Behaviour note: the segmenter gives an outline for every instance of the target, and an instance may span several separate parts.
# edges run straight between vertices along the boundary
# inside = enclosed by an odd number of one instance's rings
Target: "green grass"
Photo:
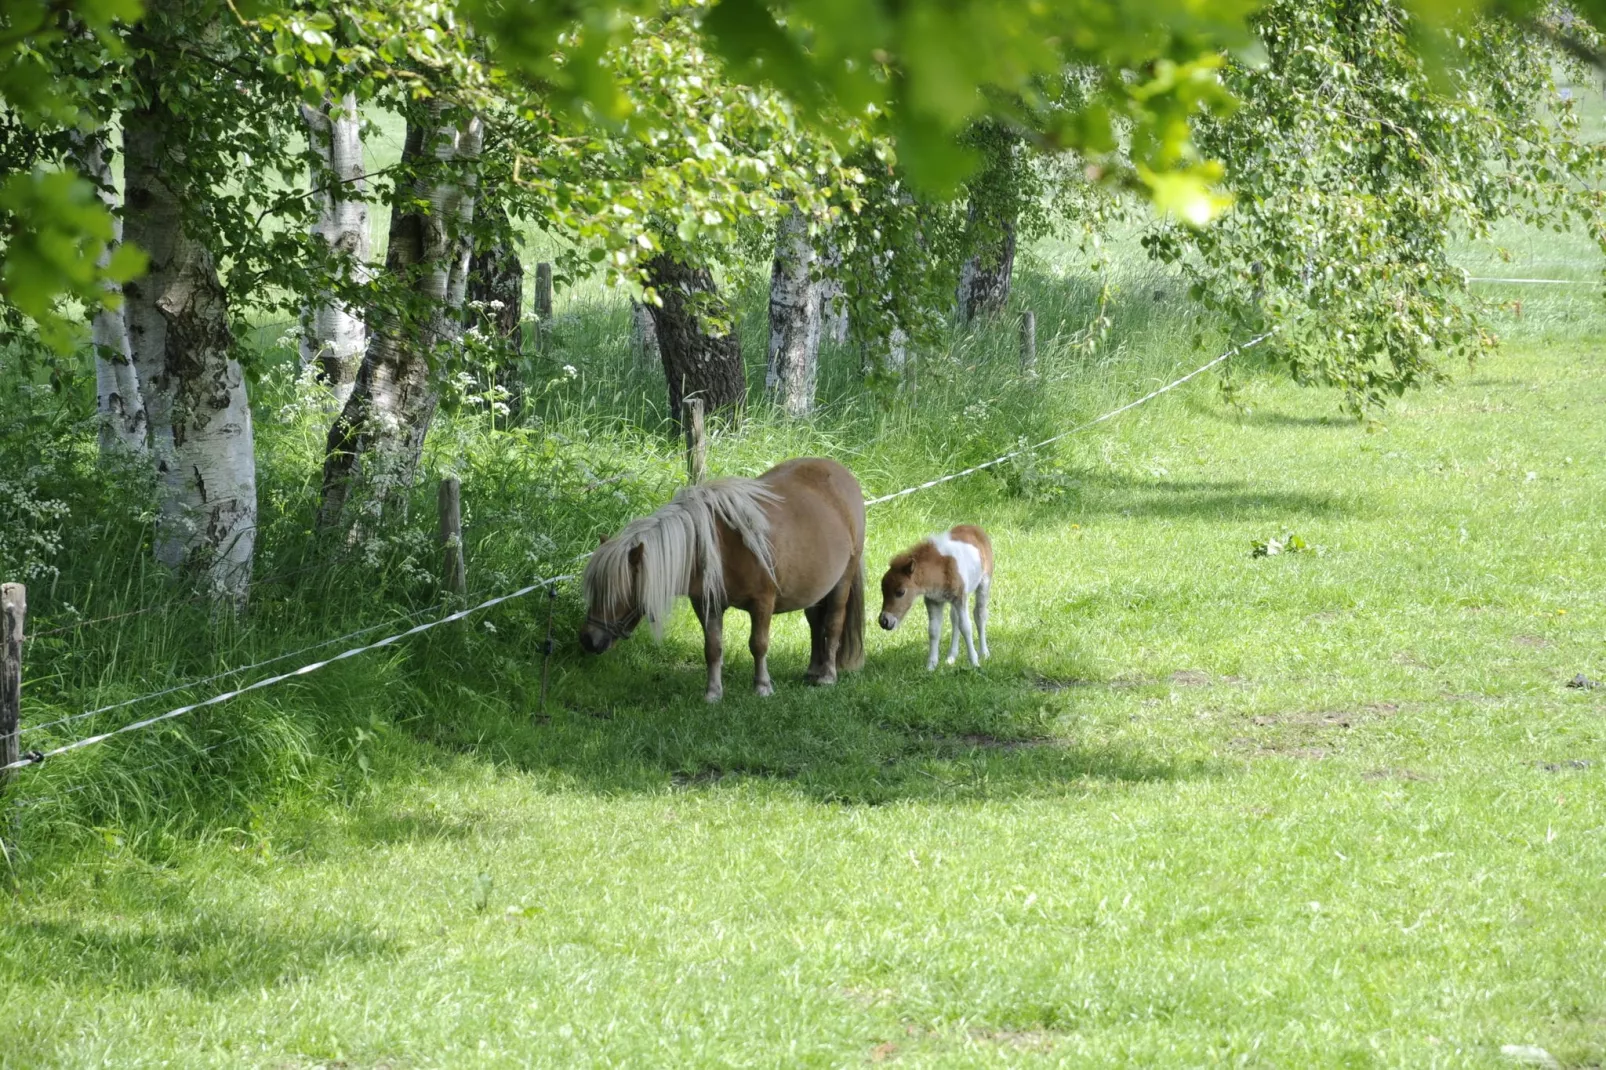
[[[1539,1044],[1571,1068],[1606,1063],[1606,764],[1606,692],[1566,689],[1574,673],[1606,678],[1606,431],[1598,311],[1579,295],[1549,295],[1505,325],[1514,340],[1497,359],[1393,406],[1370,430],[1339,415],[1337,400],[1259,369],[1232,410],[1205,383],[1178,392],[1022,466],[954,483],[872,511],[874,563],[938,526],[981,521],[998,549],[992,660],[983,671],[924,672],[920,628],[869,636],[869,667],[828,692],[801,686],[807,639],[800,617],[779,622],[771,662],[779,694],[750,698],[744,624],[734,620],[724,705],[704,706],[696,628],[683,611],[662,648],[639,636],[602,660],[555,659],[549,713],[536,710],[543,604],[512,605],[480,624],[328,670],[113,754],[113,743],[36,773],[35,788],[88,790],[27,806],[12,896],[0,906],[0,1066],[1036,1065],[1500,1066],[1503,1044]],[[1198,363],[1179,304],[1129,276],[1110,352],[1068,367],[1045,345],[1045,381],[1022,384],[1007,369],[1008,326],[928,360],[913,401],[856,393],[842,368],[826,372],[827,413],[812,431],[791,429],[761,412],[714,440],[715,470],[749,472],[786,453],[824,448],[850,459],[873,494],[930,477],[1105,408]],[[525,442],[488,439],[460,416],[435,454],[465,465],[483,587],[553,564],[587,534],[665,493],[677,466],[673,442],[652,427],[652,379],[605,372],[624,353],[618,304],[572,302],[564,345],[593,364],[542,400],[542,433]],[[35,693],[69,710],[92,694],[204,668],[195,626],[180,622],[123,638],[146,676],[105,679],[110,639],[41,650]],[[264,596],[256,617],[213,637],[236,660],[346,629],[367,595],[333,572],[314,590]],[[281,505],[264,544],[291,547],[306,516],[301,431],[264,425]],[[1074,327],[1090,296],[1028,272],[1022,297]],[[1251,542],[1292,532],[1321,552],[1252,558]],[[601,506],[585,482],[597,473],[633,472]],[[201,756],[192,749],[244,729],[248,740]],[[392,592],[396,606],[420,604],[421,579]],[[580,610],[566,594],[557,626],[568,637]],[[138,771],[177,747],[182,770]]]

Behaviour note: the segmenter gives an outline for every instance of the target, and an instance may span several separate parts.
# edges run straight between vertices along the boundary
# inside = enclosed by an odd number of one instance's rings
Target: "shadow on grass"
[[[142,910],[132,919],[110,914],[101,921],[26,919],[12,921],[0,935],[0,976],[12,984],[58,990],[115,988],[136,991],[176,987],[207,998],[283,984],[316,972],[332,962],[368,958],[392,952],[388,942],[363,927],[304,924],[285,931],[199,909],[185,896],[159,910]]]
[[[1093,468],[1068,468],[1050,476],[1061,492],[1057,497],[1034,501],[1021,496],[1004,497],[1017,511],[1011,520],[1027,531],[1105,516],[1217,522],[1285,517],[1358,516],[1365,512],[1354,497],[1286,489],[1239,479],[1193,480],[1139,477]],[[996,488],[1001,498],[1009,493],[1005,486]]]
[[[808,688],[801,679],[806,654],[796,636],[770,656],[777,694],[764,700],[751,695],[751,661],[744,648],[745,622],[737,624],[727,622],[726,699],[712,706],[702,700],[704,674],[700,652],[686,638],[672,638],[662,649],[636,638],[599,660],[566,653],[556,658],[548,714],[512,718],[489,711],[417,722],[419,735],[441,748],[547,777],[567,788],[607,794],[704,789],[741,783],[792,792],[823,802],[856,805],[1084,794],[1148,782],[1177,780],[1210,774],[1204,764],[1127,746],[1085,743],[1066,733],[1065,697],[1046,693],[1028,667],[995,656],[982,671],[942,667],[934,675],[924,672],[924,642],[874,657],[870,666],[829,688]]]

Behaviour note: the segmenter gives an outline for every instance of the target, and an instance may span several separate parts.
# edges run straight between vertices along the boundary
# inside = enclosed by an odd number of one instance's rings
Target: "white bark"
[[[327,101],[318,109],[303,104],[300,109],[308,131],[309,147],[321,165],[312,169],[312,185],[325,187],[321,195],[322,211],[313,232],[325,240],[351,282],[362,284],[371,278],[369,221],[360,119],[354,94],[347,94],[337,102]],[[367,330],[361,311],[326,294],[323,300],[310,301],[303,311],[302,364],[317,360],[321,366],[321,377],[341,407],[349,397],[366,346]]]
[[[153,103],[125,115],[126,228],[128,240],[138,243],[151,257],[149,274],[126,287],[130,340],[144,390],[161,495],[155,550],[160,563],[201,575],[213,595],[243,605],[248,589],[256,529],[256,501],[252,423],[242,370],[234,355],[226,298],[211,254],[187,225],[174,175],[182,174],[182,133],[185,125],[153,94]]]
[[[436,98],[424,123],[410,123],[402,162],[422,169],[392,215],[386,270],[397,279],[411,279],[411,300],[406,308],[387,307],[376,320],[351,395],[329,434],[320,524],[338,524],[360,482],[364,490],[363,509],[371,516],[381,511],[394,492],[411,485],[439,396],[439,382],[431,367],[431,355],[438,345],[456,340],[461,333],[460,311],[467,285],[472,246],[469,231],[475,212],[477,184],[473,167],[483,145],[483,124],[477,116],[454,120],[450,103]],[[463,181],[454,181],[447,168],[424,168],[426,153],[443,165],[467,166]],[[364,523],[353,522],[351,538],[363,538]],[[418,201],[429,205],[427,213],[409,207]]]
[[[92,342],[95,352],[99,446],[103,457],[116,454],[143,455],[148,452],[145,408],[132,353],[123,304],[123,289],[120,283],[105,279],[102,286],[111,299],[109,304],[96,310],[92,322]],[[75,154],[79,167],[97,189],[97,195],[114,217],[114,236],[98,264],[104,269],[124,233],[118,195],[109,158],[110,131],[102,129],[90,134],[75,134]]]
[[[821,329],[821,293],[813,277],[815,255],[809,232],[809,220],[795,205],[780,223],[772,272],[769,312],[769,342],[766,389],[789,417],[802,417],[813,411]]]
[[[823,338],[837,345],[845,345],[849,336],[849,313],[839,272],[842,259],[840,250],[834,242],[827,245],[823,260],[823,276],[818,283],[821,308],[821,333]]]

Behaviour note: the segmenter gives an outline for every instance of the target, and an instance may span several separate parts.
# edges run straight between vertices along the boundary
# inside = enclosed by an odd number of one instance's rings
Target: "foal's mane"
[[[694,571],[701,569],[702,596],[706,604],[721,605],[725,596],[724,573],[717,523],[722,522],[736,534],[768,574],[774,575],[773,551],[765,505],[782,497],[757,479],[731,477],[682,488],[671,501],[650,515],[633,520],[615,537],[602,544],[588,562],[582,581],[589,606],[614,605],[627,595],[645,616],[655,638],[662,639],[664,622],[676,597],[689,592]],[[640,569],[633,574],[629,557],[637,545],[643,549]]]

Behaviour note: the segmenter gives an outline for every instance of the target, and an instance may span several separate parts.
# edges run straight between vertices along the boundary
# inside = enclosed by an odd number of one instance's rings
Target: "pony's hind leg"
[[[944,611],[944,603],[927,599],[926,603],[928,614],[928,630],[929,642],[928,671],[935,670],[938,663]]]
[[[723,696],[722,673],[723,650],[722,645],[722,631],[725,606],[706,607],[694,601],[694,607],[703,626],[705,638],[705,659],[707,667],[707,688],[704,699],[710,703],[719,702]]]
[[[975,600],[973,608],[976,636],[982,659],[991,658],[987,638],[987,626],[990,591],[990,579],[984,579],[975,593]]]
[[[966,613],[965,596],[952,603],[952,610],[954,633],[947,662],[951,665],[956,662],[959,648],[960,638],[963,637],[969,660],[972,666],[979,666],[979,657],[969,618]]]
[[[749,646],[754,662],[754,688],[757,695],[764,697],[772,695],[774,688],[767,666],[767,653],[769,645],[773,607],[773,597],[758,602],[750,611],[751,628]]]
[[[811,639],[811,655],[804,679],[812,681],[819,675],[825,663],[825,600],[815,605],[805,608],[804,613],[809,627]]]
[[[808,682],[818,685],[835,684],[837,677],[836,659],[846,624],[850,590],[853,573],[844,576],[838,584],[819,604],[821,626],[818,637],[823,640],[823,648],[819,652],[819,660],[812,666],[806,678]]]

